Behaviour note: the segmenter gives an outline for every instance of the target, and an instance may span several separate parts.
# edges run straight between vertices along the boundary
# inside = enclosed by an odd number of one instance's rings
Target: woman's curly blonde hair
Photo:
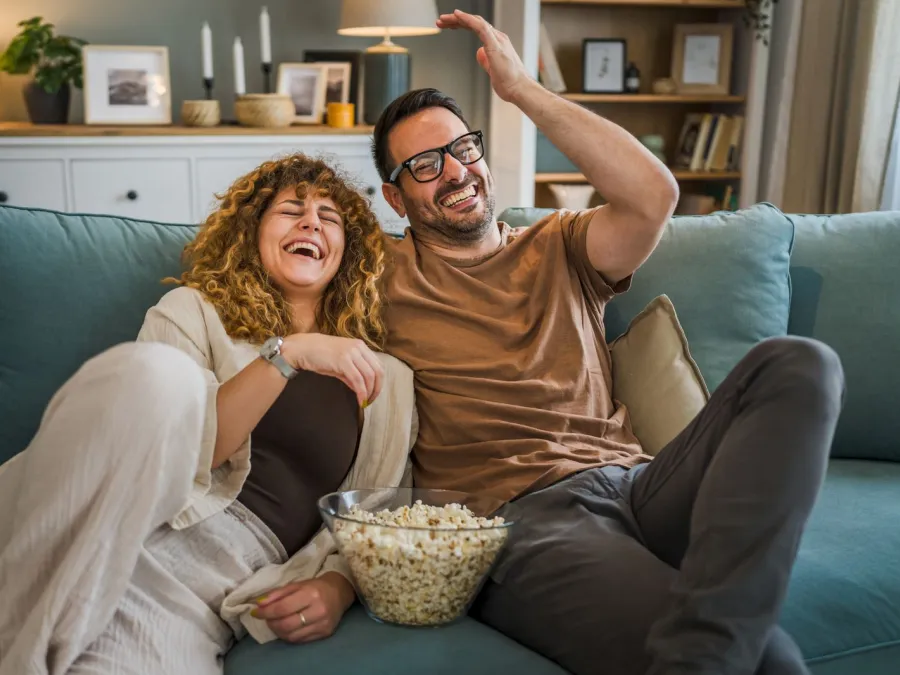
[[[299,200],[311,195],[330,198],[340,211],[344,223],[345,247],[338,271],[326,289],[317,311],[318,329],[325,334],[360,339],[372,348],[381,349],[386,331],[382,317],[382,301],[377,284],[385,268],[383,234],[367,201],[342,177],[323,161],[299,153],[274,161],[269,161],[234,182],[223,195],[219,195],[220,205],[206,220],[195,239],[185,247],[187,269],[177,282],[199,290],[215,307],[230,337],[260,344],[273,335],[285,336],[293,332],[291,309],[280,290],[273,284],[262,264],[259,251],[259,229],[262,217],[278,193],[289,187],[295,187]]]

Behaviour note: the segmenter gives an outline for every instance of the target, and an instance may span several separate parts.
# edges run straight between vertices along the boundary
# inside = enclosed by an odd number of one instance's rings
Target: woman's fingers
[[[371,364],[367,359],[365,355],[365,350],[361,350],[354,355],[354,364],[364,379],[366,388],[366,396],[365,398],[366,404],[371,404],[374,399],[374,394],[376,382],[376,374],[374,369]]]
[[[369,403],[378,398],[382,390],[384,381],[384,369],[381,362],[375,353],[368,349],[365,352],[365,357],[372,367],[375,374],[375,384],[373,393]]]
[[[340,377],[356,395],[359,405],[362,406],[366,403],[368,396],[368,387],[362,374],[357,366],[355,357],[351,352],[347,352],[341,360],[339,374]]]
[[[308,633],[322,628],[321,624],[327,620],[328,615],[323,603],[313,603],[282,618],[268,621],[268,625],[280,638],[290,640],[290,636],[300,633]]]

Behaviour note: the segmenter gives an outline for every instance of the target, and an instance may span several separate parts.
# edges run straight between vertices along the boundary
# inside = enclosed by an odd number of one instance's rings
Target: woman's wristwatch
[[[260,356],[265,360],[275,366],[284,377],[289,380],[295,377],[299,371],[291,366],[287,361],[281,352],[281,348],[284,341],[282,337],[275,336],[266,340],[260,350]]]

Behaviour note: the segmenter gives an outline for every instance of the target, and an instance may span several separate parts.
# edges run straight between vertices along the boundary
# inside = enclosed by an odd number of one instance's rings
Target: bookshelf
[[[540,23],[549,39],[567,90],[560,96],[594,111],[628,130],[637,137],[658,136],[663,138],[666,161],[679,183],[683,195],[713,195],[716,199],[716,209],[723,206],[720,201],[722,194],[732,194],[736,197],[728,207],[755,200],[755,180],[742,195],[746,163],[742,155],[748,132],[747,114],[752,91],[759,91],[755,46],[752,33],[744,27],[742,14],[746,4],[743,0],[539,0]],[[722,94],[654,93],[653,81],[672,76],[672,57],[676,26],[680,24],[727,24],[733,25],[732,63],[729,92]],[[626,63],[633,61],[641,72],[639,92],[605,94],[583,93],[583,41],[589,38],[623,39],[626,43]],[[741,161],[725,165],[718,161],[718,171],[711,170],[709,161],[693,162],[693,170],[675,164],[675,155],[686,119],[703,115],[717,122],[741,117],[741,130],[734,133],[735,150],[726,154]],[[560,171],[559,162],[543,161],[549,141],[538,139],[533,203],[537,206],[557,206],[548,185],[554,183],[585,183],[584,177],[575,170]],[[684,199],[685,203],[696,203],[695,199]]]

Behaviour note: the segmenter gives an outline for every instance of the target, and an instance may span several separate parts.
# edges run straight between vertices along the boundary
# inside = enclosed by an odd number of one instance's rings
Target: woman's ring
[[[307,627],[307,621],[302,611],[301,611],[297,613],[299,613],[300,620],[303,627]]]

